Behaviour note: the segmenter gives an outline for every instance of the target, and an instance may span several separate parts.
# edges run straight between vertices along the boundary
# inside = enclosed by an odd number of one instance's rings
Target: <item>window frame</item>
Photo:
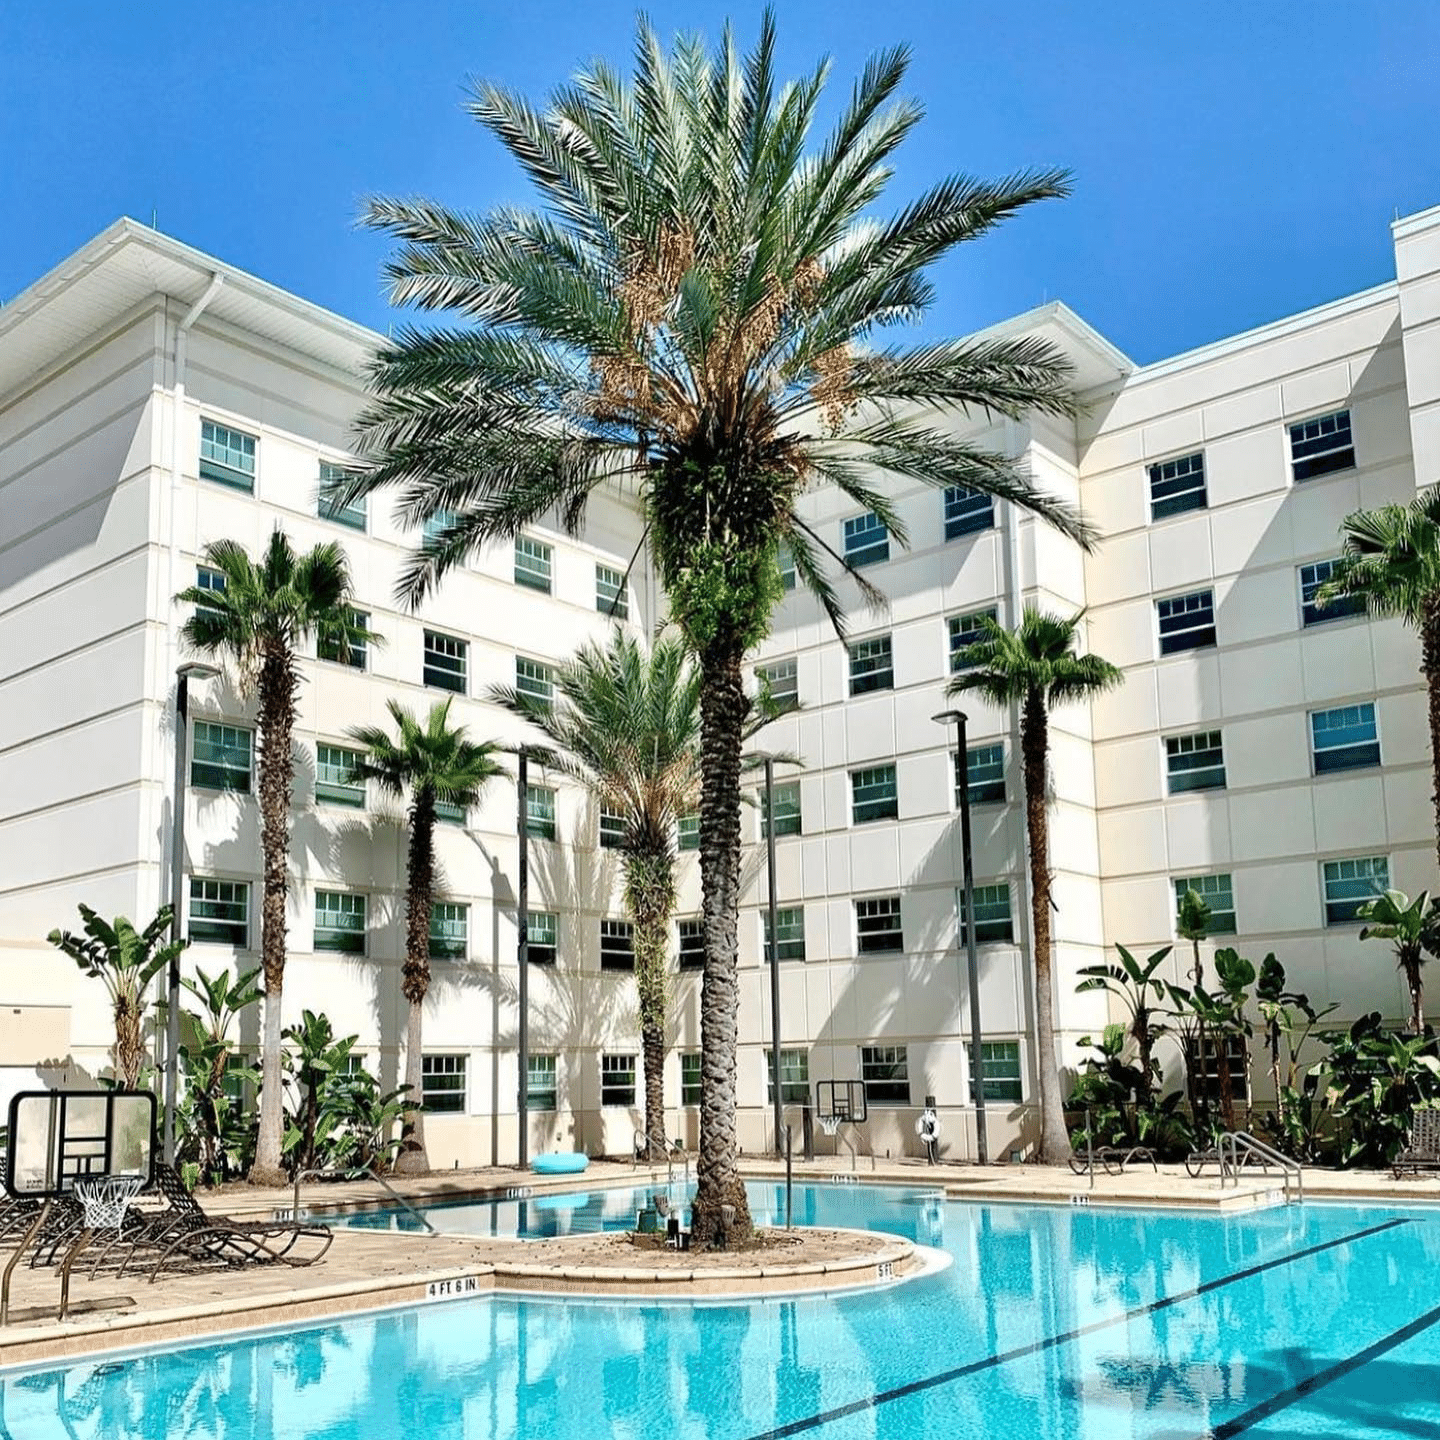
[[[1353,910],[1370,899],[1376,898],[1391,886],[1389,854],[1378,855],[1334,857],[1320,861],[1322,911],[1325,928],[1340,928],[1362,923]],[[1330,866],[1342,868],[1347,865],[1363,865],[1374,866],[1378,864],[1384,868],[1383,883],[1355,899],[1330,899]],[[1362,877],[1336,874],[1336,882],[1356,882]],[[1373,887],[1374,876],[1368,877]]]
[[[682,971],[704,970],[704,946],[703,917],[689,916],[677,920],[677,968]]]
[[[1002,944],[1011,945],[1015,943],[1013,897],[1009,880],[997,880],[973,885],[976,907],[976,945]],[[955,889],[955,910],[960,918],[959,945],[968,945],[968,913],[965,903],[964,888],[962,884]],[[995,914],[986,915],[982,902],[993,910],[1000,902],[1003,891],[1004,913],[1003,920]]]
[[[468,663],[469,641],[446,632],[425,627],[422,632],[422,683],[428,687],[463,696],[468,694]],[[456,646],[456,654],[449,653],[445,646]]]
[[[550,967],[558,965],[558,943],[559,913],[530,909],[527,913],[527,934],[526,951],[528,963]]]
[[[800,780],[774,783],[772,790],[772,797],[776,823],[775,832],[777,840],[803,834],[802,792]],[[765,793],[762,788],[757,798],[757,807],[759,814],[759,834],[762,841],[768,839],[768,813],[765,801]],[[789,800],[793,795],[793,806],[783,802]]]
[[[1289,447],[1292,482],[1297,485],[1332,474],[1342,473],[1358,468],[1351,407],[1340,408],[1285,422]],[[1343,443],[1319,446],[1331,434],[1340,438],[1343,426]],[[1336,422],[1332,431],[1327,432],[1323,427],[1327,421]],[[1310,447],[1303,456],[1297,455],[1297,446]],[[1311,427],[1316,427],[1314,434],[1302,433]]]
[[[468,1079],[468,1054],[461,1052],[429,1052],[422,1054],[420,1108],[426,1116],[469,1113]],[[460,1083],[431,1086],[426,1082],[457,1078]],[[440,1104],[436,1101],[442,1097],[456,1097],[459,1103]]]
[[[980,805],[1008,804],[1008,790],[1005,747],[1003,741],[978,745],[966,745],[967,770],[966,775],[971,809]],[[958,749],[950,752],[952,764],[952,807],[958,810],[961,798],[960,753]],[[988,766],[997,763],[993,757],[998,751],[998,776],[988,773],[978,781],[972,776],[977,767],[977,755],[986,757],[983,763]],[[998,794],[994,793],[998,784]]]
[[[942,512],[943,538],[947,542],[995,529],[994,496],[965,486],[945,486],[942,495]]]
[[[869,565],[887,562],[890,558],[890,536],[887,525],[872,511],[865,511],[857,515],[844,518],[842,522],[842,554],[845,561],[851,568],[861,568]],[[862,544],[851,544],[859,537],[867,537]]]
[[[698,811],[677,817],[676,824],[676,843],[678,852],[698,851],[700,844],[700,816]]]
[[[780,1105],[808,1105],[811,1098],[808,1064],[810,1051],[806,1048],[782,1047],[780,1051]],[[774,1049],[766,1045],[762,1063],[765,1081],[766,1104],[773,1107],[775,1100]]]
[[[1315,602],[1315,594],[1330,577],[1334,566],[1343,557],[1329,556],[1299,564],[1296,568],[1299,594],[1301,631],[1340,621],[1368,618],[1368,606],[1363,597],[1340,597],[1322,609]],[[1324,577],[1315,574],[1322,566],[1327,568]],[[1311,571],[1312,575],[1308,580],[1305,571]],[[1307,600],[1307,587],[1311,593]]]
[[[327,501],[326,486],[345,477],[352,467],[321,457],[318,464],[317,518],[363,534],[368,532],[368,496],[363,495],[345,505],[340,505]]]
[[[629,619],[629,588],[625,572],[597,561],[595,565],[596,611],[611,620],[624,621]],[[606,590],[607,585],[611,592],[607,597]]]
[[[367,803],[367,784],[363,778],[347,780],[335,779],[322,779],[322,767],[333,772],[341,770],[347,774],[352,773],[354,763],[363,759],[364,751],[317,739],[315,751],[315,798],[317,805],[324,804],[363,810]],[[323,756],[322,752],[329,752],[333,755],[348,757],[341,765]]]
[[[346,655],[342,658],[339,645],[329,643],[317,636],[316,649],[316,658],[320,661],[363,672],[368,669],[368,641],[364,639],[346,645]],[[351,606],[350,611],[351,623],[361,630],[370,631],[371,612]]]
[[[806,946],[806,918],[804,905],[776,906],[776,917],[779,939],[773,950],[780,963],[804,963],[807,957]],[[770,932],[770,912],[768,906],[761,910],[761,945],[762,965],[772,961],[772,948]]]
[[[253,795],[255,782],[255,748],[256,734],[254,728],[197,715],[191,722],[190,746],[191,752],[189,783],[191,788],[219,794],[227,793],[245,795]],[[200,759],[199,752],[202,741],[202,728],[207,733],[220,732],[218,758]],[[224,756],[237,748],[227,740],[227,736],[244,736],[245,768],[225,761]],[[242,777],[245,783],[230,783],[226,777]],[[201,771],[215,779],[200,778]]]
[[[526,786],[526,838],[558,843],[558,790],[554,787],[529,782]]]
[[[431,960],[464,961],[469,959],[470,928],[469,924],[470,906],[466,902],[447,900],[432,900],[428,940],[428,955]],[[444,937],[436,935],[436,921],[442,918],[441,912],[446,910],[459,912],[460,925],[458,942],[451,940],[447,949]]]
[[[620,849],[624,847],[628,834],[628,817],[619,811],[613,810],[603,804],[598,805],[597,822],[597,844],[600,849]]]
[[[312,940],[312,954],[343,954],[365,956],[368,950],[368,895],[362,891],[344,890],[316,887],[314,894]],[[359,929],[349,925],[322,924],[322,911],[332,908],[321,904],[322,900],[358,901]],[[337,914],[358,913],[352,906],[340,906],[333,911]],[[322,943],[322,930],[334,937]]]
[[[1378,711],[1374,700],[1362,700],[1341,705],[1306,711],[1312,773],[1313,777],[1352,773],[1356,771],[1383,768],[1383,763]],[[1369,713],[1370,739],[1320,747],[1316,721],[1357,712],[1357,726],[1363,725],[1363,713],[1367,709]],[[1322,765],[1321,754],[1346,756],[1354,754],[1360,757]]]
[[[960,674],[974,666],[961,663],[960,657],[968,647],[984,638],[984,633],[976,623],[966,626],[965,622],[975,622],[985,617],[998,624],[998,606],[991,605],[946,616],[947,650],[947,667],[950,674]]]
[[[981,1040],[981,1053],[984,1075],[984,1104],[1023,1104],[1025,1100],[1025,1074],[1024,1053],[1019,1039]],[[967,1067],[967,1090],[970,1104],[975,1104],[975,1082],[976,1070],[973,1045],[967,1042],[965,1048]],[[1014,1052],[1003,1057],[1007,1070],[1013,1058],[1014,1074],[996,1075],[994,1067],[1003,1059],[994,1052],[1003,1049]]]
[[[1208,935],[1232,935],[1238,933],[1233,872],[1205,872],[1200,874],[1171,876],[1174,901],[1172,924],[1178,927],[1178,915],[1180,902],[1187,891],[1194,890],[1211,909],[1211,922]],[[1229,907],[1214,903],[1223,895],[1228,895]]]
[[[1161,737],[1168,797],[1229,788],[1222,729],[1211,729]],[[1172,765],[1172,761],[1210,757],[1219,757],[1207,764],[1190,764]]]
[[[1182,1038],[1182,1053],[1187,1075],[1192,1076],[1197,1089],[1212,1105],[1220,1103],[1219,1068],[1219,1037],[1207,1031],[1203,1038],[1203,1049],[1200,1035]],[[1236,1103],[1246,1105],[1250,1103],[1249,1067],[1250,1051],[1245,1035],[1230,1033],[1223,1038],[1230,1062],[1231,1098]]]
[[[514,557],[513,580],[516,585],[549,595],[553,593],[553,546],[524,533],[516,535],[514,542]]]
[[[899,819],[898,798],[898,767],[892,763],[861,767],[849,771],[851,790],[851,827]],[[880,787],[888,771],[891,794],[887,797],[860,799],[860,792],[865,786]]]
[[[637,1102],[637,1056],[632,1052],[606,1052],[601,1054],[601,1078],[600,1103],[602,1108],[634,1108]],[[617,1089],[616,1082],[608,1077],[615,1075],[628,1076],[628,1085],[622,1081],[618,1088],[622,1093],[628,1091],[628,1099],[613,1098]]]
[[[260,446],[260,437],[229,423],[202,414],[197,465],[197,478],[202,481],[218,484],[243,493],[254,494],[258,477],[258,458]],[[244,457],[248,452],[243,444],[238,448],[206,435],[206,427],[223,432],[229,438],[249,442],[248,449],[249,468],[247,472],[243,464],[238,465],[206,455],[206,444],[223,449],[228,453]]]
[[[1203,449],[1146,464],[1151,524],[1198,510],[1208,509],[1208,476],[1205,461],[1205,453]],[[1156,494],[1163,487],[1169,487],[1164,494]],[[1193,482],[1198,474],[1198,485],[1182,483]]]
[[[556,1113],[559,1109],[558,1102],[558,1054],[544,1053],[537,1054],[532,1052],[527,1057],[526,1094],[526,1112]],[[549,1084],[536,1085],[537,1077],[543,1082],[548,1077]]]
[[[783,714],[799,709],[800,703],[798,684],[798,661],[792,656],[756,665],[753,670],[758,684],[763,693],[767,693],[777,712]],[[781,688],[776,688],[777,677],[781,681]],[[783,686],[787,678],[789,682],[788,689]]]
[[[702,1053],[698,1051],[679,1051],[680,1063],[681,1106],[685,1108],[694,1108],[700,1106],[702,1089]],[[686,1073],[693,1071],[693,1075]]]
[[[892,633],[885,633],[849,643],[847,647],[849,697],[895,689],[895,678]]]
[[[1158,653],[1160,658],[1218,647],[1218,639],[1215,591],[1213,585],[1196,590],[1154,598],[1154,612],[1156,616]],[[1173,628],[1169,633],[1172,644],[1168,643],[1164,620],[1175,617],[1162,614],[1162,607],[1179,605],[1186,601],[1208,600],[1209,623]],[[1185,637],[1196,635],[1203,637],[1192,643],[1173,643],[1176,637]],[[1205,607],[1195,607],[1194,613],[1199,614]],[[1190,613],[1188,606],[1181,614]]]
[[[911,1085],[908,1066],[908,1044],[896,1045],[873,1044],[860,1047],[860,1079],[865,1086],[867,1110],[877,1108],[905,1108],[912,1105]],[[899,1069],[902,1074],[885,1076],[877,1073],[873,1079],[870,1072],[887,1069]],[[898,1092],[903,1084],[904,1090],[903,1099]],[[890,1093],[884,1093],[887,1086]]]
[[[616,917],[601,917],[598,923],[599,945],[599,964],[602,972],[623,973],[633,973],[635,968],[634,931],[633,922]]]
[[[187,890],[186,937],[194,944],[213,944],[232,947],[237,950],[249,950],[251,915],[251,881],[191,873]],[[235,905],[237,896],[221,894],[219,887],[231,887],[239,896],[243,913],[239,920],[228,920],[215,916],[201,917],[201,924],[210,927],[210,933],[196,934],[196,902],[209,905]],[[196,887],[215,886],[217,892],[212,896],[196,895]],[[240,935],[222,933],[221,927],[231,927],[240,926]]]
[[[869,956],[903,954],[905,950],[902,896],[896,891],[887,894],[852,897],[852,914],[855,936],[855,952],[858,959]],[[868,932],[873,938],[866,940],[867,930],[862,920],[893,920],[893,928],[876,925],[870,926]],[[862,912],[862,907],[875,907],[872,913]]]
[[[556,668],[547,662],[536,660],[528,656],[517,654],[515,658],[515,692],[547,711],[553,706],[556,677]]]

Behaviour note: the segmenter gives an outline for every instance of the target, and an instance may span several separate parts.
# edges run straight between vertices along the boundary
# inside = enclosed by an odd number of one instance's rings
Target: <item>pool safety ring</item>
[[[916,1134],[925,1148],[928,1160],[933,1164],[937,1159],[937,1147],[941,1129],[941,1125],[937,1112],[931,1107],[927,1106],[915,1123]]]

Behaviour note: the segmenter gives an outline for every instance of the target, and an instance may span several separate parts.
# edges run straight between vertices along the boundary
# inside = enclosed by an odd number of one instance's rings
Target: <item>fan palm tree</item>
[[[509,687],[493,687],[490,697],[533,724],[554,747],[546,761],[583,782],[605,809],[623,818],[622,858],[624,904],[634,926],[635,971],[645,1086],[645,1131],[648,1152],[662,1155],[666,1144],[663,1081],[666,1041],[669,937],[677,900],[675,832],[678,819],[694,811],[700,796],[699,741],[699,674],[679,640],[661,639],[647,657],[636,638],[616,627],[607,645],[589,644],[557,669],[553,705]]]
[[[1068,504],[1035,486],[1014,459],[963,438],[953,421],[974,415],[1073,412],[1070,369],[1057,348],[1031,337],[876,344],[878,330],[919,320],[933,297],[927,269],[1032,202],[1068,193],[1066,173],[1035,170],[995,181],[947,177],[884,220],[874,218],[894,153],[922,116],[919,104],[898,97],[909,54],[897,47],[872,58],[824,142],[811,142],[827,66],[782,84],[776,74],[774,17],[766,14],[754,50],[743,56],[729,30],[713,50],[692,36],[667,49],[642,20],[630,79],[597,62],[540,108],[492,83],[474,87],[467,108],[515,158],[538,192],[540,208],[467,213],[426,200],[372,199],[364,219],[400,242],[387,270],[393,303],[456,315],[448,326],[402,329],[372,363],[373,402],[359,424],[366,469],[333,487],[337,499],[396,485],[401,517],[413,525],[445,516],[402,575],[400,592],[413,603],[472,553],[551,514],[578,531],[591,493],[606,486],[636,498],[673,620],[697,658],[702,678],[700,848],[704,935],[700,1152],[693,1235],[701,1248],[719,1239],[723,1205],[734,1206],[733,1242],[750,1230],[735,1128],[736,944],[740,867],[740,758],[745,715],[744,656],[764,635],[780,590],[779,547],[840,629],[844,611],[834,566],[849,572],[866,601],[881,599],[801,513],[806,488],[827,481],[906,542],[888,490],[896,482],[966,487],[1021,504],[1086,544],[1092,533]]]
[[[1070,1153],[1064,1122],[1055,1047],[1051,940],[1051,875],[1048,848],[1047,780],[1049,711],[1055,706],[1089,698],[1121,683],[1119,669],[1098,656],[1076,653],[1080,613],[1068,620],[1027,605],[1015,630],[1005,630],[987,616],[981,618],[982,637],[960,653],[962,669],[947,689],[951,696],[974,692],[1000,707],[1019,704],[1032,906],[1032,936],[1036,1009],[1036,1047],[1040,1089],[1040,1138],[1038,1158],[1042,1163],[1065,1163]]]
[[[1436,829],[1437,857],[1440,857],[1440,486],[1433,486],[1404,505],[1392,504],[1349,514],[1342,524],[1343,553],[1315,598],[1321,607],[1339,598],[1363,599],[1368,612],[1375,617],[1398,616],[1419,633],[1421,645],[1420,671],[1426,683],[1432,763],[1432,806]]]
[[[256,1155],[249,1177],[253,1184],[283,1184],[281,1161],[283,1102],[281,1075],[282,994],[286,959],[286,920],[289,813],[293,766],[291,744],[300,682],[298,653],[313,635],[325,646],[353,646],[377,639],[355,621],[348,564],[342,547],[326,542],[299,556],[278,527],[257,562],[235,541],[223,540],[204,547],[203,560],[224,578],[219,589],[186,588],[175,600],[195,607],[181,632],[186,643],[196,652],[229,659],[237,668],[242,688],[257,694],[262,862],[262,964],[265,986],[261,1096]]]
[[[392,698],[387,706],[395,727],[395,736],[380,727],[354,727],[347,732],[365,751],[351,772],[356,779],[374,779],[385,792],[397,798],[410,794],[406,910],[406,953],[402,973],[402,992],[408,1003],[405,1076],[407,1106],[396,1170],[421,1174],[429,1169],[421,1104],[423,1003],[430,984],[430,936],[434,881],[434,836],[438,803],[465,808],[475,805],[488,781],[507,772],[495,759],[496,746],[469,740],[465,727],[449,725],[450,699],[433,705],[424,724],[410,711]]]

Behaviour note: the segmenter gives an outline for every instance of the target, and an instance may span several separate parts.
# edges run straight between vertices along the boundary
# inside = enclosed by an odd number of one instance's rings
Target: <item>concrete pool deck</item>
[[[231,1332],[274,1326],[290,1327],[367,1310],[501,1292],[716,1296],[838,1289],[850,1283],[882,1283],[905,1274],[909,1244],[894,1237],[869,1236],[874,1251],[808,1261],[787,1271],[768,1255],[698,1257],[682,1267],[681,1288],[662,1287],[639,1265],[611,1266],[610,1284],[589,1258],[564,1254],[564,1243],[339,1227],[328,1255],[311,1268],[274,1266],[163,1277],[152,1286],[142,1276],[88,1278],[81,1263],[72,1282],[72,1314],[63,1324],[54,1319],[59,1283],[55,1269],[16,1269],[10,1325],[0,1330],[0,1366],[33,1364],[164,1342],[197,1342]],[[1185,1207],[1212,1212],[1251,1209],[1275,1202],[1279,1176],[1247,1175],[1223,1192],[1214,1173],[1192,1180],[1180,1166],[1142,1167],[1120,1175],[1075,1176],[1067,1167],[941,1165],[861,1158],[853,1170],[848,1156],[795,1164],[796,1182],[841,1182],[942,1189],[950,1200],[981,1202]],[[395,1179],[394,1188],[413,1203],[442,1204],[459,1200],[527,1199],[562,1191],[665,1183],[666,1168],[596,1161],[584,1175],[547,1179],[502,1168]],[[1386,1174],[1306,1170],[1306,1199],[1399,1206],[1440,1201],[1440,1177],[1396,1182]],[[306,1185],[301,1206],[315,1215],[391,1206],[373,1181]],[[214,1213],[267,1218],[292,1207],[294,1192],[233,1186],[201,1198]],[[747,1156],[742,1167],[748,1179],[783,1180],[781,1163]],[[676,1256],[665,1256],[666,1267],[675,1279]]]

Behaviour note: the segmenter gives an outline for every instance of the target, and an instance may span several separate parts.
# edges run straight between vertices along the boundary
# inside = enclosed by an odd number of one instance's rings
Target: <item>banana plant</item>
[[[1276,1104],[1274,1132],[1280,1137],[1287,1131],[1287,1108],[1291,1096],[1297,1094],[1298,1056],[1317,1023],[1339,1007],[1334,1003],[1317,1012],[1306,993],[1287,991],[1285,967],[1270,953],[1263,962],[1255,984],[1255,1002],[1262,1021],[1264,1041],[1270,1060],[1270,1071]],[[1288,1076],[1282,1081],[1281,1045],[1288,1051]]]
[[[1227,1042],[1232,1036],[1240,1039],[1243,1052],[1253,1032],[1245,1007],[1257,975],[1254,965],[1231,947],[1216,951],[1214,959],[1219,989],[1213,994],[1198,984],[1189,994],[1188,1001],[1190,1008],[1213,1039],[1218,1079],[1219,1101],[1224,1127],[1232,1132],[1236,1127],[1232,1077]],[[1203,1071],[1205,1055],[1201,1051],[1198,1068]],[[1274,956],[1269,954],[1267,961],[1274,962]]]
[[[1360,939],[1384,939],[1392,941],[1399,969],[1404,974],[1411,1002],[1411,1030],[1416,1037],[1424,1034],[1422,970],[1427,954],[1436,955],[1440,918],[1430,901],[1428,891],[1422,891],[1413,901],[1402,891],[1388,888],[1383,894],[1361,904],[1356,911],[1357,918],[1367,922],[1360,931]]]
[[[79,905],[84,935],[57,929],[50,932],[48,942],[69,956],[86,975],[101,980],[110,996],[115,1032],[112,1057],[121,1090],[136,1090],[145,1058],[143,1025],[146,1007],[145,992],[149,982],[189,945],[186,939],[162,942],[171,926],[172,908],[165,904],[143,931],[137,931],[130,920],[122,915],[107,923],[89,906]]]
[[[1098,964],[1079,969],[1080,982],[1076,993],[1103,990],[1116,997],[1129,1013],[1128,1035],[1135,1042],[1141,1079],[1137,1101],[1148,1110],[1159,1076],[1159,1068],[1153,1057],[1155,1042],[1174,1029],[1161,1019],[1158,1004],[1166,998],[1165,982],[1156,974],[1172,951],[1169,945],[1154,952],[1141,963],[1124,945],[1116,945],[1119,965]]]
[[[206,1183],[218,1183],[241,1173],[253,1149],[255,1122],[234,1099],[234,1085],[257,1085],[260,1077],[254,1067],[236,1064],[232,1029],[242,1012],[259,1002],[258,966],[232,976],[228,968],[213,976],[198,968],[194,979],[186,978],[181,983],[200,1003],[200,1012],[188,1012],[189,1037],[180,1045],[180,1056],[185,1085],[178,1109],[181,1157],[193,1161]]]
[[[320,1160],[324,1137],[320,1125],[328,1089],[349,1071],[351,1052],[359,1036],[355,1035],[336,1040],[329,1017],[304,1009],[300,1023],[284,1029],[283,1039],[296,1048],[284,1052],[285,1066],[293,1076],[299,1091],[298,1111],[288,1116],[281,1150],[295,1169],[315,1168]]]

